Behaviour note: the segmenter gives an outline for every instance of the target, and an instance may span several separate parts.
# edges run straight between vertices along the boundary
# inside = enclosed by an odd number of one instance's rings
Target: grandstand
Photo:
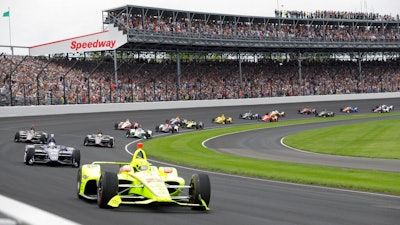
[[[400,19],[383,15],[325,11],[307,12],[288,11],[282,12],[277,11],[275,17],[260,17],[196,12],[129,5],[102,11],[104,31],[96,33],[31,47],[29,56],[0,55],[1,66],[0,105],[80,104],[93,103],[151,101],[169,101],[191,99],[212,99],[270,97],[300,95],[315,95],[399,91]]]

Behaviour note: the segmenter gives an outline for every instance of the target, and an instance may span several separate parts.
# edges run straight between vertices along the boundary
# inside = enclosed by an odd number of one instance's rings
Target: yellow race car
[[[77,176],[77,196],[81,199],[95,200],[100,208],[105,208],[118,207],[122,204],[131,205],[163,204],[168,205],[175,204],[201,210],[209,210],[210,192],[210,180],[207,174],[201,173],[192,175],[189,185],[185,184],[185,180],[179,176],[175,167],[157,167],[150,164],[147,159],[142,143],[138,143],[137,149],[134,154],[131,162],[101,162],[99,161],[83,165],[79,170]],[[103,170],[103,166],[109,169],[113,165],[117,167],[116,171]]]
[[[214,118],[212,118],[212,123],[221,124],[232,124],[233,122],[233,118],[231,117],[226,117],[223,113],[222,115]]]

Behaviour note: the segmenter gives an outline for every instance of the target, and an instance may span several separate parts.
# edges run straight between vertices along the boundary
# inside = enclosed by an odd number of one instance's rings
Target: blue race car
[[[340,110],[340,112],[347,113],[351,113],[358,112],[358,107],[348,106],[344,108],[342,108]]]

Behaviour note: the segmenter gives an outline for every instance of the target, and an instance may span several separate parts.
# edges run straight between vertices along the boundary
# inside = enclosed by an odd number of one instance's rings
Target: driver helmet
[[[54,142],[55,144],[55,141],[54,134],[51,134],[49,140],[48,139],[49,144],[50,142]]]
[[[50,142],[49,144],[49,148],[52,149],[54,149],[56,145],[55,144],[54,142]]]
[[[147,160],[140,158],[135,159],[132,163],[132,167],[137,171],[143,171],[149,169],[149,162],[148,164]]]

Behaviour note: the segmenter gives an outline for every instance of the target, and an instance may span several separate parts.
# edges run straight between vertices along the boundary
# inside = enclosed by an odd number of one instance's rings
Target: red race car
[[[130,122],[130,120],[129,119],[125,119],[127,120],[122,122],[116,123],[115,122],[114,129],[117,130],[129,130],[134,127],[134,123]]]
[[[273,110],[275,111],[272,111],[268,113],[261,118],[262,121],[269,122],[278,122],[280,117],[284,117],[285,116],[285,112],[280,112],[277,110]]]
[[[298,112],[296,113],[301,114],[309,115],[312,114],[316,114],[317,112],[318,111],[314,108],[308,106],[302,109],[298,109]]]

